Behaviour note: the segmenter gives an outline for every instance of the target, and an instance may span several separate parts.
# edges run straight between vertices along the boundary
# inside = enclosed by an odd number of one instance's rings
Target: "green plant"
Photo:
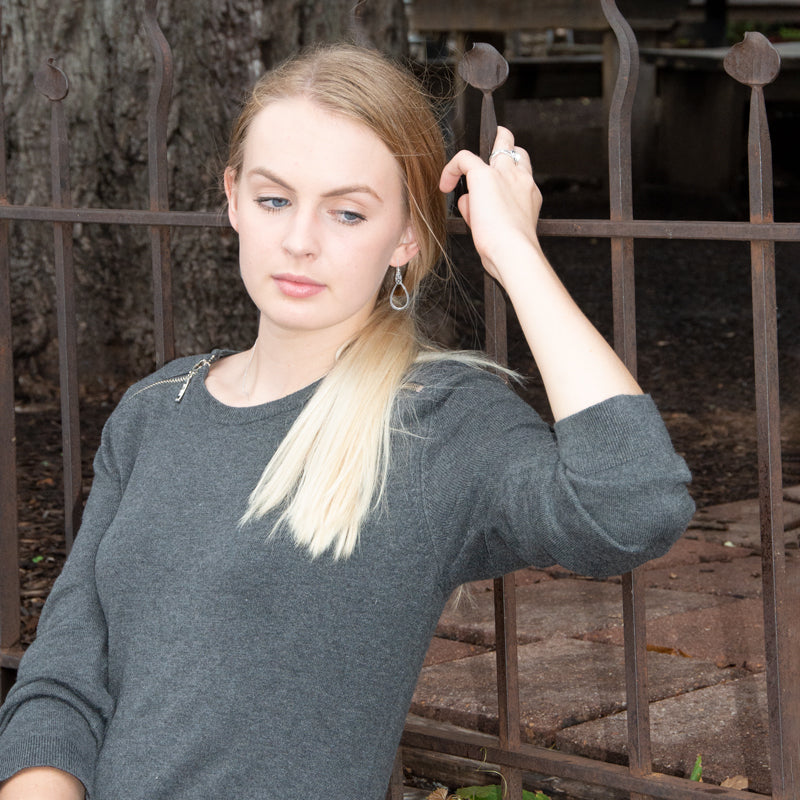
[[[456,797],[472,800],[503,800],[502,786],[474,786],[461,788],[456,791]],[[523,790],[523,800],[550,800],[550,797],[539,791],[531,792]]]
[[[701,782],[702,780],[702,759],[700,754],[698,754],[693,768],[690,777],[690,781]]]
[[[800,28],[785,26],[780,26],[778,33],[779,37],[784,41],[800,41]]]
[[[772,41],[798,41],[800,37],[800,30],[795,26],[774,22],[761,22],[753,20],[743,20],[729,24],[726,33],[726,38],[729,44],[734,44],[740,42],[746,32],[758,31]]]

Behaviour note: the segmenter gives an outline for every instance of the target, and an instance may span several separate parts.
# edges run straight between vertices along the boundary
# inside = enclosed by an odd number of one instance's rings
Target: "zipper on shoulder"
[[[179,403],[182,399],[193,377],[205,366],[211,366],[212,361],[208,359],[203,359],[194,365],[185,377],[184,381],[180,388],[179,392],[175,398],[175,402]]]
[[[153,383],[144,386],[131,396],[134,397],[141,393],[157,386],[172,384],[181,384],[179,391],[174,400],[177,404],[181,401],[193,377],[205,366],[210,366],[219,356],[216,354],[212,354],[207,358],[203,358],[192,367],[189,372],[175,377],[162,379]]]

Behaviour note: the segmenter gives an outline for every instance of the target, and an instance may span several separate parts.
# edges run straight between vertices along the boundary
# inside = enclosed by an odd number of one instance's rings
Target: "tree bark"
[[[64,104],[69,129],[72,201],[76,207],[148,208],[147,103],[153,59],[142,23],[144,3],[86,0],[57,3],[46,0],[8,0],[2,8],[2,36],[10,203],[33,205],[50,205],[49,102],[33,88],[33,75],[50,55],[69,78],[70,90]],[[403,0],[161,0],[157,16],[174,56],[174,86],[169,118],[168,145],[170,208],[180,210],[224,210],[220,173],[225,160],[228,130],[249,87],[264,71],[307,44],[345,39],[370,44],[398,56],[406,54],[407,32]],[[153,325],[148,230],[116,225],[75,225],[74,244],[81,381],[90,391],[95,384],[123,383],[153,367]],[[245,348],[255,335],[257,316],[239,281],[236,237],[230,229],[172,229],[176,346],[179,354],[207,350],[216,346]],[[11,240],[14,343],[19,395],[23,398],[49,394],[57,371],[57,351],[52,226],[44,223],[13,223]]]

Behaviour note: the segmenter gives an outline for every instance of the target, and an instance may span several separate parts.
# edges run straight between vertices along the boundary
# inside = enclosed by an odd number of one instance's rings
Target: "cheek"
[[[276,248],[280,246],[278,239],[273,226],[266,224],[261,220],[250,218],[240,212],[239,217],[239,257],[242,268],[248,267],[254,267],[267,261]]]
[[[248,293],[252,296],[265,281],[269,271],[268,266],[270,262],[269,248],[261,245],[259,241],[252,236],[240,241],[238,257],[239,275]]]
[[[369,247],[362,249],[360,261],[361,267],[358,271],[363,277],[368,273],[369,277],[365,279],[371,282],[381,282],[390,268],[390,262],[395,250],[394,243],[388,244],[385,239],[371,243]]]

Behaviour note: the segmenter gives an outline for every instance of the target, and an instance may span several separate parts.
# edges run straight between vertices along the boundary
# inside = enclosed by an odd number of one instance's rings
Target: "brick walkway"
[[[684,537],[665,556],[645,566],[652,747],[655,771],[688,776],[698,754],[702,756],[704,782],[718,783],[735,776],[746,776],[750,791],[769,793],[769,782],[758,502],[751,500],[699,510]],[[523,735],[526,741],[603,760],[624,763],[626,732],[620,579],[589,580],[557,567],[544,570],[527,569],[518,573],[518,633]],[[495,734],[497,727],[491,583],[473,583],[468,597],[445,610],[419,680],[411,711],[415,714]],[[800,486],[785,490],[787,577],[800,582],[798,531],[800,527]]]

